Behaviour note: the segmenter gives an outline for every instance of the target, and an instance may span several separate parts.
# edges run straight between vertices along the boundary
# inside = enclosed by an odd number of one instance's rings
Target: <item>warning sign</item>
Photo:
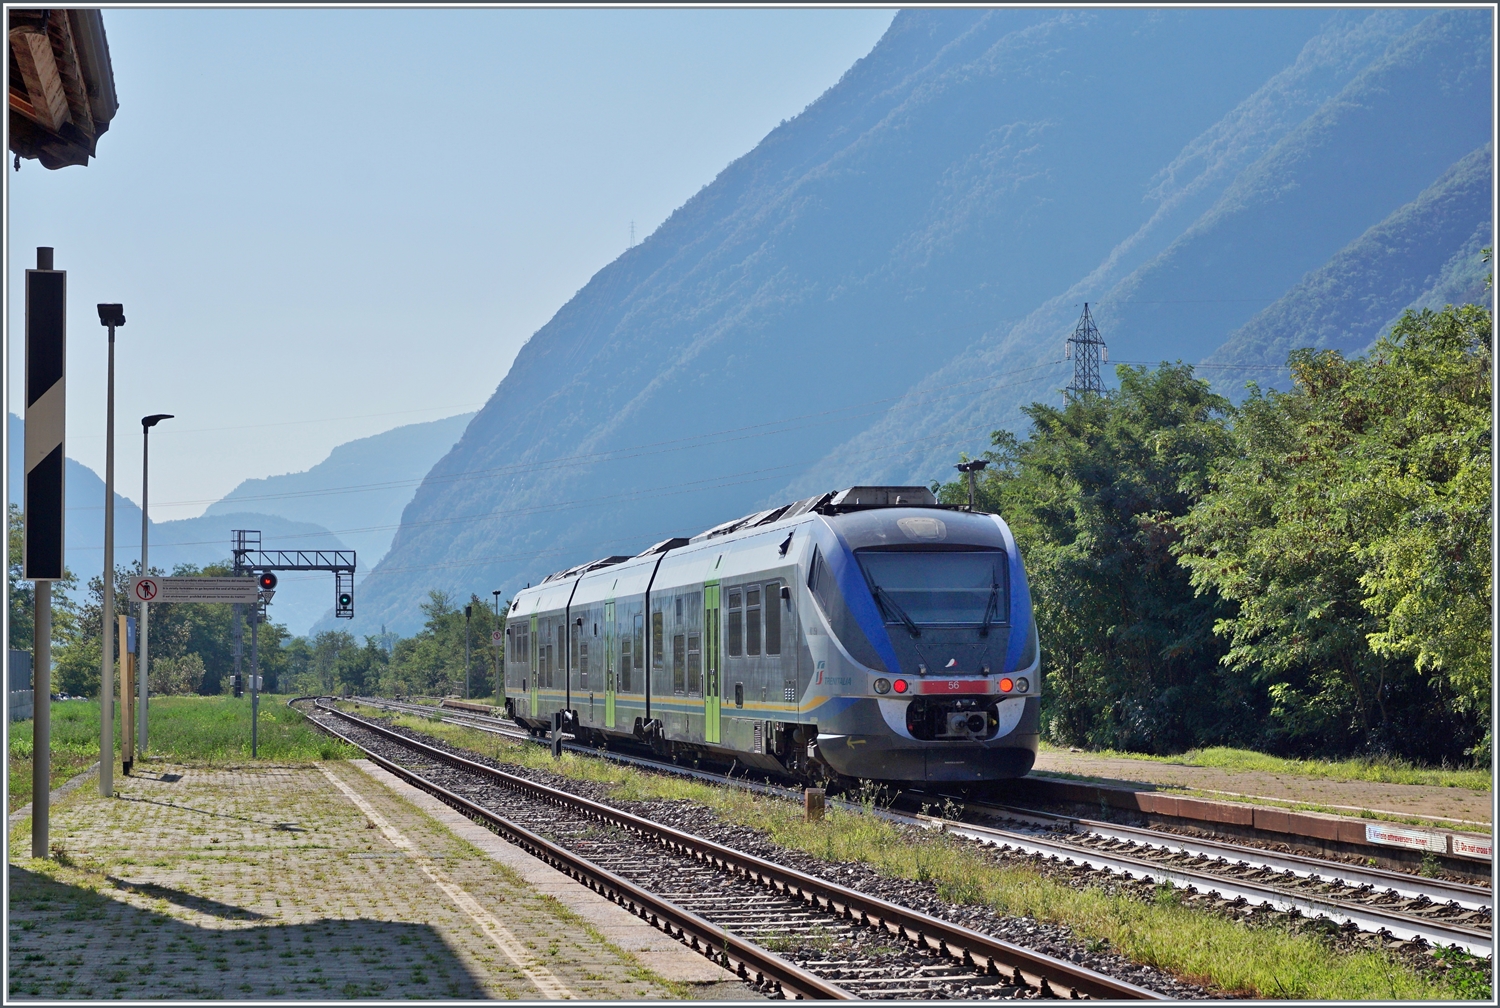
[[[1485,837],[1450,835],[1451,847],[1451,852],[1456,855],[1485,859],[1492,859],[1492,838]]]
[[[1367,823],[1366,828],[1366,839],[1368,843],[1387,845],[1443,853],[1447,852],[1447,835],[1440,833],[1386,824]]]
[[[129,588],[131,596],[138,602],[252,603],[257,602],[257,579],[245,577],[173,576],[169,577],[131,577]]]

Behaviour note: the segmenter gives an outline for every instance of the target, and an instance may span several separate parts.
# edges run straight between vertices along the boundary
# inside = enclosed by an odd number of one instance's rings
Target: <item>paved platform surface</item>
[[[1399,816],[1410,816],[1467,824],[1492,824],[1492,792],[1464,788],[1338,780],[1261,771],[1189,766],[1079,753],[1044,751],[1038,755],[1034,770],[1080,775],[1106,783],[1134,786],[1144,785],[1220,792],[1225,799],[1240,801],[1261,799],[1312,804],[1347,813],[1364,809]]]
[[[631,954],[641,965],[663,977],[695,985],[726,985],[725,996],[760,998],[752,990],[739,984],[736,976],[618,906],[429,795],[366,760],[355,760],[350,763],[436,820],[456,836],[508,867],[535,891],[558,900],[611,943]],[[694,997],[703,997],[706,991],[694,990]]]
[[[57,860],[29,860],[29,818],[14,823],[9,871],[9,998],[14,999],[561,999],[614,1000],[725,996],[740,985],[666,981],[627,949],[635,937],[584,924],[590,917],[570,910],[561,887],[540,888],[356,765],[332,761],[312,767],[189,768],[152,764],[152,775],[118,779],[117,798],[103,799],[92,786],[68,794],[53,811],[52,838]],[[639,940],[643,952],[665,966],[667,953]]]

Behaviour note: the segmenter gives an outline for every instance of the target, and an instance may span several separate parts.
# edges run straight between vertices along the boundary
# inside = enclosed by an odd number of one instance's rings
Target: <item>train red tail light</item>
[[[1014,689],[1014,682],[1009,678],[1002,678],[999,683],[1000,692],[1009,693]]]
[[[905,694],[908,690],[908,683],[903,679],[896,679],[892,685],[893,691],[898,694]]]

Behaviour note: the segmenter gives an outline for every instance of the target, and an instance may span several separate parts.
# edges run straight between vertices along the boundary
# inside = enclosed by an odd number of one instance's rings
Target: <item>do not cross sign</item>
[[[159,591],[158,582],[152,578],[144,578],[132,579],[131,590],[135,599],[140,602],[149,602],[156,598]]]

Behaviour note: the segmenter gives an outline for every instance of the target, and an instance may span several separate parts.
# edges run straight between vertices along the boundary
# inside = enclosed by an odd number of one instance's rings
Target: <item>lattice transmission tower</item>
[[[1065,358],[1074,360],[1074,372],[1073,383],[1066,390],[1072,393],[1088,392],[1103,393],[1103,387],[1100,372],[1100,363],[1108,361],[1107,347],[1102,339],[1089,311],[1089,304],[1085,303],[1082,315],[1073,333],[1066,342]]]

